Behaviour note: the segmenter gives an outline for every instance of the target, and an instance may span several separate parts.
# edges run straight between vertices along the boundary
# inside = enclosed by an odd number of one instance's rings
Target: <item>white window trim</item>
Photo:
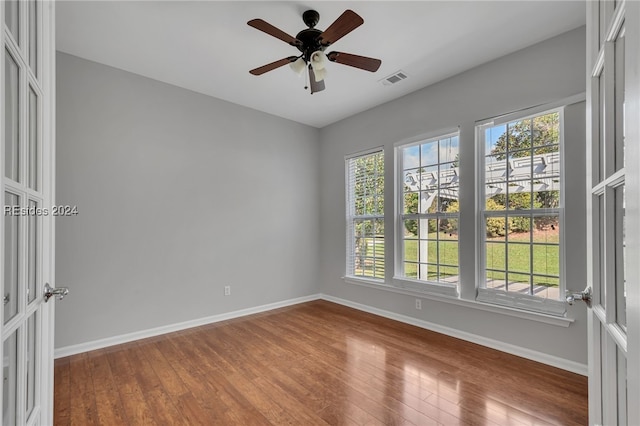
[[[403,295],[431,300],[474,309],[533,321],[561,327],[567,327],[575,321],[573,318],[549,314],[528,310],[479,301],[475,300],[463,299],[457,296],[445,295],[427,291],[417,291],[409,289],[401,288],[396,285],[365,279],[358,277],[342,277],[346,284],[356,285]]]
[[[432,294],[459,298],[458,286],[460,282],[453,284],[442,283],[442,282],[413,279],[400,274],[404,269],[404,264],[403,223],[403,213],[404,191],[398,187],[404,180],[403,156],[400,151],[406,148],[454,136],[460,137],[460,129],[457,127],[426,134],[394,143],[394,233],[393,237],[394,245],[393,285],[401,289],[405,289],[418,294]],[[454,216],[454,214],[439,213],[441,214],[433,214],[433,218],[439,217]],[[460,255],[458,251],[458,270],[460,261]],[[455,215],[459,222],[459,212]]]
[[[476,123],[476,191],[478,202],[476,208],[477,252],[477,294],[476,298],[478,302],[494,304],[553,315],[562,316],[566,314],[566,303],[563,298],[566,288],[566,260],[565,251],[566,241],[564,233],[565,180],[564,131],[564,107],[574,102],[573,97],[566,100],[560,107],[538,106],[515,113],[501,116],[493,120],[483,120],[482,124]],[[518,120],[522,120],[555,112],[559,113],[559,140],[560,166],[560,206],[555,209],[549,209],[550,213],[558,214],[560,223],[559,240],[559,300],[545,299],[539,297],[485,288],[486,266],[486,257],[484,227],[485,216],[492,214],[485,212],[485,174],[484,129]],[[578,95],[574,98],[579,102],[582,95]],[[543,213],[546,209],[539,209],[535,212]],[[531,209],[526,211],[531,214]]]
[[[345,166],[345,231],[346,236],[345,257],[345,278],[354,281],[359,281],[371,283],[375,285],[384,285],[385,278],[364,277],[350,274],[348,270],[349,264],[347,259],[353,251],[353,236],[351,232],[352,227],[350,221],[351,216],[347,213],[347,209],[351,209],[349,195],[349,171],[348,162],[353,159],[375,154],[380,153],[384,156],[384,146],[380,146],[375,148],[369,149],[346,155],[344,156]],[[385,210],[384,201],[386,198],[386,193],[383,199],[383,211],[382,215],[361,216],[360,218],[365,219],[369,218],[374,219],[376,218],[385,220]],[[387,232],[385,226],[385,244]],[[385,276],[387,269],[385,263]]]

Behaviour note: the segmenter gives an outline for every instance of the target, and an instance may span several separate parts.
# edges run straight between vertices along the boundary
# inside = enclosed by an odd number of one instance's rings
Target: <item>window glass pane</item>
[[[533,138],[533,143],[534,147],[538,147],[555,144],[559,144],[559,132],[560,128],[559,124],[559,113],[553,113],[539,116],[532,118]],[[540,154],[546,152],[545,148],[534,149],[534,154]]]
[[[508,222],[509,234],[508,239],[510,242],[529,243],[531,238],[531,216],[511,216],[508,218]]]
[[[32,87],[30,85],[29,96],[29,114],[28,121],[29,125],[28,156],[28,185],[31,189],[38,190],[37,184],[38,178],[38,131],[37,133],[38,125],[38,98]]]
[[[421,145],[421,166],[437,165],[439,161],[438,158],[438,141],[433,141]]]
[[[18,290],[19,268],[19,219],[18,212],[14,212],[14,208],[19,208],[19,196],[5,191],[4,234],[4,292],[3,296],[4,310],[4,322],[5,324],[18,313]]]
[[[549,215],[547,216],[535,216],[533,219],[534,230],[533,239],[535,243],[559,243],[559,215]]]
[[[438,186],[439,180],[438,167],[436,164],[431,166],[424,166],[420,168],[421,176],[420,178],[421,182],[421,189],[426,190],[436,190]]]
[[[440,164],[453,162],[458,160],[459,144],[459,138],[457,135],[449,138],[444,139],[440,141]]]
[[[485,129],[485,155],[491,155],[498,152],[503,152],[505,148],[498,148],[498,145],[504,146],[506,139],[506,125],[500,125]],[[502,160],[506,157],[502,156]]]
[[[494,153],[498,151],[503,152],[506,150],[513,152],[527,148],[531,148],[532,137],[531,130],[531,119],[524,119],[526,120],[515,121],[507,124],[506,139],[499,140],[496,145],[496,149],[494,149]]]
[[[533,256],[533,274],[541,274],[549,276],[558,277],[559,275],[559,245],[551,244],[553,245],[541,244],[532,244]]]
[[[420,165],[420,145],[409,147],[403,149],[403,169],[409,169],[418,168]]]
[[[506,247],[504,242],[490,242],[488,241],[485,246],[486,269],[502,271],[506,270],[506,254],[505,247]]]
[[[511,272],[507,272],[507,291],[512,292],[524,294],[531,294],[530,287],[531,287],[530,282],[531,276],[528,274],[523,274]]]
[[[439,262],[441,265],[458,266],[458,241],[451,239],[453,240],[439,240],[438,244],[439,258]]]
[[[420,180],[421,178],[420,173],[420,169],[411,169],[404,171],[404,184],[403,189],[406,193],[406,191],[418,191],[420,188]]]
[[[411,219],[413,220],[404,220],[404,238],[407,239],[416,239],[418,238],[419,230],[419,220],[415,220]]]
[[[441,282],[455,284],[459,282],[459,271],[458,267],[449,266],[445,265],[440,265],[439,269],[440,273],[438,281]]]
[[[5,131],[5,176],[19,182],[19,165],[20,161],[19,152],[19,69],[17,64],[11,55],[7,49],[5,55]]]
[[[419,208],[419,213],[435,213],[437,210],[437,189],[430,191],[420,191]]]
[[[16,425],[17,383],[17,342],[17,331],[15,331],[4,341],[3,348],[3,405],[3,425]]]
[[[14,39],[19,42],[19,0],[4,0],[3,2],[5,6],[5,20],[6,24]]]
[[[36,288],[37,284],[36,283],[39,265],[38,258],[38,241],[39,235],[37,209],[38,211],[38,203],[30,199],[29,203],[28,228],[27,227],[28,237],[27,242],[28,246],[27,251],[27,282],[28,286],[27,291],[27,298],[29,303],[35,300],[37,292]]]
[[[404,194],[404,203],[403,214],[418,214],[419,196],[420,196],[418,192],[408,192]]]
[[[405,261],[412,262],[418,262],[418,242],[415,240],[404,239],[404,257]]]
[[[494,216],[486,218],[485,223],[485,232],[487,240],[492,241],[504,241],[505,239],[507,224],[507,220],[505,216],[499,217],[492,217]]]
[[[413,278],[417,279],[418,277],[418,270],[419,265],[416,263],[405,262],[404,265],[404,276],[408,278]]]
[[[485,287],[488,289],[503,290],[507,290],[506,281],[506,273],[501,271],[486,270],[486,278]]]
[[[507,245],[507,254],[508,272],[514,272],[528,274],[531,272],[531,265],[530,261],[531,251],[531,246],[528,244],[513,243],[509,242]]]

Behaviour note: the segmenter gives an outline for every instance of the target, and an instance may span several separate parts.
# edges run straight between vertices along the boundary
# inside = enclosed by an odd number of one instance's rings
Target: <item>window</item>
[[[398,156],[400,177],[398,181],[399,203],[399,229],[397,233],[399,258],[397,278],[442,285],[455,288],[459,280],[458,228],[459,214],[459,192],[458,163],[459,137],[458,132],[398,147]]]
[[[479,127],[478,135],[481,148],[481,208],[480,239],[483,258],[478,299],[491,302],[536,309],[553,313],[560,309],[564,312],[564,306],[554,302],[560,300],[564,286],[561,281],[562,208],[561,185],[561,110],[555,110],[538,115],[500,124],[492,123]]]
[[[383,281],[385,276],[384,206],[384,155],[382,149],[346,159],[347,186],[346,191],[347,247],[346,272],[347,276],[373,279]]]

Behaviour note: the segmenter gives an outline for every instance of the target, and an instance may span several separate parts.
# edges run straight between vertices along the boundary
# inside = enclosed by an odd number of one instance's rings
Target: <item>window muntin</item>
[[[557,110],[503,124],[481,126],[479,135],[484,148],[482,153],[483,187],[484,202],[482,208],[481,234],[484,258],[481,287],[517,297],[532,297],[559,301],[561,294],[561,209],[561,142],[560,127],[561,113]]]
[[[399,181],[400,202],[400,232],[398,232],[400,257],[398,277],[450,286],[456,286],[459,281],[459,252],[458,248],[459,194],[458,162],[459,138],[458,132],[398,147],[401,177]]]
[[[347,188],[347,244],[346,275],[352,277],[358,277],[371,279],[384,280],[385,274],[384,206],[384,155],[382,149],[375,152],[349,158],[346,160]]]

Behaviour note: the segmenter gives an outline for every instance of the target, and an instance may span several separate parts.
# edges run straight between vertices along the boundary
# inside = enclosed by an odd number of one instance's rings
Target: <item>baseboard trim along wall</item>
[[[315,294],[240,310],[179,323],[126,334],[55,349],[54,357],[59,358],[130,342],[195,327],[250,315],[319,299],[328,301],[390,319],[474,343],[582,375],[587,376],[587,365],[557,357],[540,352],[480,336],[415,318],[324,294]]]
[[[320,299],[322,295],[314,294],[315,295],[306,296],[244,309],[183,322],[125,334],[74,345],[54,349],[54,358],[60,358],[125,343],[174,332],[209,324],[241,317],[264,312],[293,305]]]
[[[339,304],[376,315],[419,327],[425,329],[491,348],[514,355],[572,372],[585,376],[589,375],[587,365],[564,359],[540,352],[462,331],[426,321],[384,310],[328,295],[322,294],[320,297],[324,300]]]

